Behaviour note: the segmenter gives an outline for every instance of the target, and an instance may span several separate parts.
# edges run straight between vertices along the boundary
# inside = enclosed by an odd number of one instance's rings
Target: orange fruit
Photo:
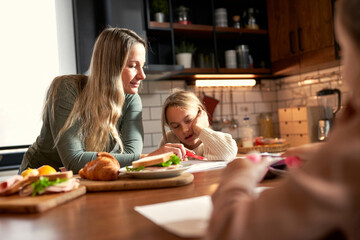
[[[46,175],[53,174],[57,172],[54,168],[48,165],[44,165],[40,167],[37,170],[39,171],[39,175]]]
[[[25,177],[30,176],[35,176],[39,175],[39,171],[36,169],[28,168],[22,172],[21,175],[21,176]]]

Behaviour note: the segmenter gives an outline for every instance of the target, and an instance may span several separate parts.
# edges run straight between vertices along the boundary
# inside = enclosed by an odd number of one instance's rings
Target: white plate
[[[128,171],[127,172],[126,167],[121,168],[120,171],[121,173],[125,173],[133,177],[138,178],[164,178],[173,177],[177,176],[181,174],[191,166],[184,166],[174,169],[159,170],[147,171]]]

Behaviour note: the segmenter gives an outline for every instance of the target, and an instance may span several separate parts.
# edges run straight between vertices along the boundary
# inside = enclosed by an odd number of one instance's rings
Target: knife
[[[191,151],[187,149],[186,150],[186,156],[187,156],[197,159],[201,160],[205,160],[205,158],[201,156],[195,154]]]

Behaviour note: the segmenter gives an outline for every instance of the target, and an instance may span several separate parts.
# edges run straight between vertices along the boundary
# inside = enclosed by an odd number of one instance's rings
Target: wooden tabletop
[[[105,239],[144,239],[148,240],[157,239],[181,239],[158,226],[134,210],[135,206],[145,205],[188,198],[206,195],[211,195],[216,189],[221,176],[222,169],[210,171],[194,173],[194,182],[185,186],[170,188],[143,190],[134,190],[110,192],[101,192],[89,193],[79,198],[52,209],[46,212],[37,214],[0,214],[0,229],[1,239],[19,239],[23,240],[60,239],[94,240]],[[273,185],[274,181],[267,180],[261,185]]]

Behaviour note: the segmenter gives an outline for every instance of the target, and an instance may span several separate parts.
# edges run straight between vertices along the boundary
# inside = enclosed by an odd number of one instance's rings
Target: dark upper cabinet
[[[322,64],[332,63],[336,64],[336,56],[334,34],[333,11],[333,0],[320,0],[316,1],[308,0],[267,0],[268,21],[271,62],[272,66],[272,73],[277,74],[298,73],[304,70],[309,69]]]
[[[134,0],[130,1],[124,0],[73,0],[73,7],[75,31],[75,37],[77,69],[77,73],[85,73],[89,68],[94,42],[103,29],[109,26],[114,27],[122,27],[131,29],[138,33],[141,37],[146,37],[144,14],[144,6],[142,0]]]
[[[175,48],[185,41],[185,42],[194,44],[196,50],[193,55],[192,67],[184,69],[184,73],[189,75],[199,73],[240,73],[271,74],[270,67],[269,44],[267,29],[267,21],[266,0],[245,0],[241,1],[233,0],[168,0],[167,2],[169,7],[166,21],[161,23],[155,21],[155,13],[152,8],[154,0],[145,0],[146,11],[147,15],[146,17],[147,35],[153,50],[150,60],[159,63],[165,61],[171,64],[176,64],[176,56]],[[236,50],[238,46],[243,44],[249,46],[249,51],[253,61],[253,66],[245,69],[239,68],[230,69],[225,67],[225,51],[230,50]],[[245,28],[246,15],[249,8],[253,8],[255,17],[259,28],[255,29]],[[227,26],[217,26],[216,20],[217,16],[216,13],[219,8],[226,9],[227,17]],[[179,9],[181,5],[187,8],[187,18],[188,24],[182,23],[179,14]],[[241,28],[235,28],[233,18],[236,14],[241,17]]]

